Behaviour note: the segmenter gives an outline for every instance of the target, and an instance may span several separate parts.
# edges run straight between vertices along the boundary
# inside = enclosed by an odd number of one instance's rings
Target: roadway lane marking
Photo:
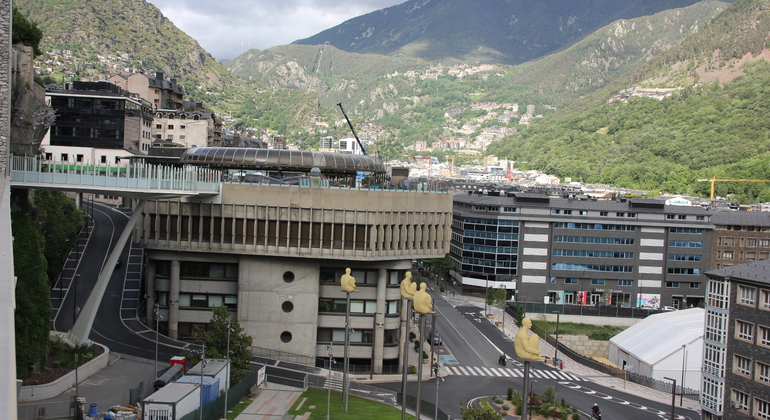
[[[459,336],[463,339],[471,350],[478,356],[479,360],[484,360],[476,351],[473,345],[457,330],[452,323],[446,322],[457,334]],[[434,306],[434,308],[439,314],[442,317],[446,320],[447,318],[443,313],[443,312],[438,306]],[[481,335],[486,338],[481,332],[475,329]],[[487,338],[488,342],[490,340]]]
[[[483,370],[486,372],[487,376],[492,376],[494,375],[491,371],[484,367],[479,368]]]
[[[469,373],[465,371],[465,369],[463,367],[459,366],[458,369],[460,369],[462,373],[460,374],[465,375],[469,375]]]

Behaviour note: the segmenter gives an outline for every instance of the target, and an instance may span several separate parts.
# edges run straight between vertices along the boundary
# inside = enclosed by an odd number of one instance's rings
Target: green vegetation
[[[212,308],[213,315],[208,326],[208,330],[196,329],[193,334],[197,341],[203,341],[206,346],[206,358],[223,359],[227,357],[228,342],[232,369],[231,383],[235,384],[240,382],[248,372],[252,355],[250,348],[252,344],[252,337],[246,334],[243,329],[235,319],[231,319],[229,311],[225,306]],[[200,353],[190,354],[185,352],[184,356],[187,357],[191,367],[200,362]],[[228,341],[228,321],[229,319],[230,332]]]
[[[626,329],[626,327],[622,327],[605,325],[594,325],[579,323],[559,322],[559,335],[586,335],[593,340],[608,341],[610,338]],[[542,320],[532,320],[533,325],[550,335],[555,333],[556,323]]]
[[[235,420],[252,402],[251,398],[247,394],[247,396],[243,398],[228,411],[227,416],[227,420]]]
[[[37,190],[34,196],[34,205],[42,222],[41,227],[45,240],[44,254],[48,264],[47,274],[49,281],[53,284],[60,272],[63,263],[70,251],[76,246],[80,229],[85,225],[86,221],[84,213],[76,207],[75,203],[61,191]]]
[[[13,7],[13,14],[12,19],[13,23],[12,32],[12,44],[20,43],[33,48],[33,55],[38,56],[43,53],[39,46],[41,40],[43,36],[42,30],[38,27],[36,23],[27,19],[16,7]]]
[[[294,406],[289,410],[289,414],[296,416],[311,412],[309,419],[321,420],[326,418],[327,406],[329,409],[331,418],[337,420],[372,418],[372,413],[377,413],[375,418],[385,420],[397,420],[401,419],[401,411],[395,407],[350,395],[348,402],[348,413],[345,412],[345,405],[342,401],[342,393],[335,391],[331,391],[331,403],[330,408],[327,404],[328,390],[316,388],[308,388],[297,400]],[[407,415],[407,418],[413,418],[413,416]],[[316,408],[309,408],[312,406]]]
[[[463,420],[502,420],[502,415],[489,406],[488,402],[486,400],[482,400],[481,403],[484,407],[483,408],[466,405],[461,405],[460,411]]]
[[[27,190],[12,190],[13,204],[11,218],[13,235],[14,273],[17,279],[16,290],[15,333],[17,378],[23,379],[36,374],[41,371],[45,363],[48,350],[49,321],[52,308],[50,301],[50,289],[46,275],[47,263],[44,254],[45,241],[34,218],[34,212],[28,200]]]

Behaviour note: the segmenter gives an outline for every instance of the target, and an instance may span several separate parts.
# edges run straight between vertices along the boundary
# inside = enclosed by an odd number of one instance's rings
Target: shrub
[[[511,407],[507,404],[503,404],[501,408],[502,408],[502,410],[508,411],[510,408]]]
[[[408,368],[408,374],[415,374],[417,373],[417,369],[415,365],[411,365],[411,363]]]
[[[419,341],[414,341],[414,347],[415,351],[419,351],[420,343]]]
[[[422,355],[423,360],[428,359],[429,356],[428,355],[424,350],[423,352],[423,357]]]
[[[573,413],[572,416],[572,420],[579,420],[581,419],[581,415],[578,413]]]
[[[495,398],[494,402],[497,404],[503,404],[504,402],[504,400],[502,398],[498,397],[496,398]]]
[[[507,390],[507,399],[510,401],[514,400],[513,399],[513,395],[514,391],[512,387],[511,389],[510,386]]]
[[[416,339],[416,335],[415,333],[410,331],[409,333],[409,337],[410,341],[414,341]]]
[[[549,386],[544,389],[544,390],[541,396],[541,400],[546,403],[555,403],[555,393],[553,388]]]

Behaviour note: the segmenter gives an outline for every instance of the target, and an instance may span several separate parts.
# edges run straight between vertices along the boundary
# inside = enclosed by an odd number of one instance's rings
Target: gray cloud
[[[250,48],[265,49],[275,46],[288,44],[296,40],[308,37],[339,24],[351,18],[404,2],[401,0],[222,0],[218,1],[202,0],[148,0],[154,5],[179,28],[197,41],[205,49],[217,59],[222,60],[233,58]]]

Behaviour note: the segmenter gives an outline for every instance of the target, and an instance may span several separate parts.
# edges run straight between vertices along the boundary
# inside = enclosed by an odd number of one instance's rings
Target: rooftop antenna
[[[362,143],[357,135],[353,126],[350,120],[346,114],[343,108],[341,103],[336,104],[338,105],[341,111],[345,117],[354,137],[355,137],[360,148],[363,154],[365,155],[367,154],[365,149]]]

